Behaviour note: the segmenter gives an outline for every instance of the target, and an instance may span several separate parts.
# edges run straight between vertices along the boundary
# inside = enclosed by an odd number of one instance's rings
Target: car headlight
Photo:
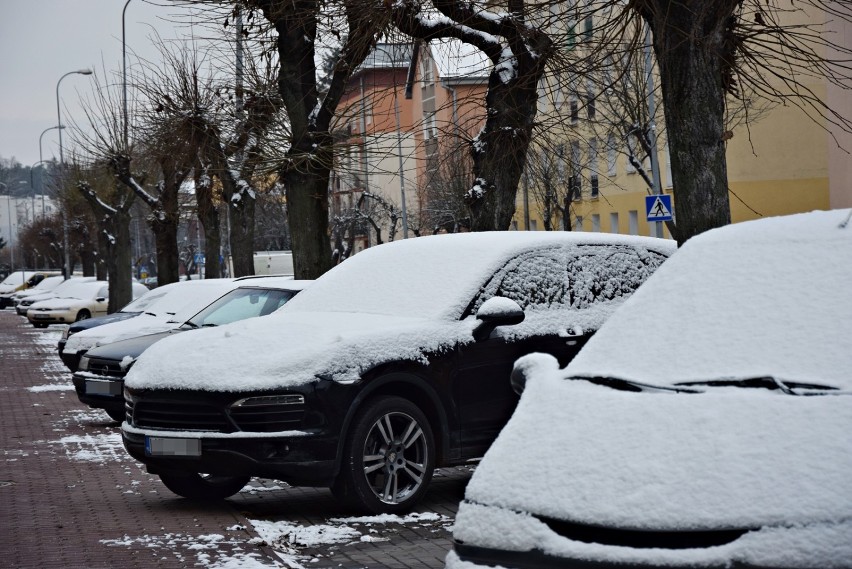
[[[66,340],[74,333],[70,331],[70,326],[66,326],[62,334],[61,338],[62,340]]]
[[[246,407],[272,405],[304,405],[304,396],[297,394],[288,394],[286,395],[277,395],[250,397],[238,401],[232,404],[232,407]]]
[[[78,371],[88,371],[90,359],[86,356],[82,356],[80,359],[78,366]]]

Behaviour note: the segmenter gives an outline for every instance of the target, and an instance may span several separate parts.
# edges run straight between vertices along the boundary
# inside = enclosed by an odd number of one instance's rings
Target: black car
[[[148,334],[111,343],[91,349],[80,358],[79,365],[72,377],[79,400],[93,408],[104,409],[107,414],[116,421],[122,421],[125,415],[123,392],[124,377],[134,361],[151,345],[168,336],[199,328],[217,326],[248,318],[267,315],[279,308],[311,282],[282,277],[264,277],[250,280],[251,284],[235,288],[219,298],[176,328],[152,334]]]
[[[427,489],[434,467],[459,464],[483,455],[518,404],[508,380],[515,359],[533,351],[549,352],[566,364],[624,298],[630,295],[674,250],[674,243],[655,239],[602,234],[502,232],[432,236],[395,242],[366,250],[338,265],[275,315],[174,337],[155,344],[139,358],[125,380],[127,415],[122,431],[125,448],[176,493],[189,498],[224,498],[237,492],[253,476],[281,479],[292,485],[327,486],[344,502],[370,512],[399,512],[411,508]]]

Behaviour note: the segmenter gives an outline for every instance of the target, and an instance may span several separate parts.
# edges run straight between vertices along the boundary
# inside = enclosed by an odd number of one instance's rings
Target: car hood
[[[180,389],[231,392],[282,388],[317,381],[319,377],[345,382],[356,381],[364,371],[386,362],[404,360],[425,363],[428,354],[450,349],[458,343],[473,342],[472,331],[476,320],[452,321],[358,313],[333,313],[292,311],[240,321],[222,327],[201,329],[189,334],[180,334],[157,343],[142,355],[126,377],[126,386],[134,388]]]
[[[140,315],[142,313],[136,312],[123,312],[119,311],[111,314],[83,320],[74,323],[69,326],[69,331],[73,334],[108,324],[129,319]]]
[[[94,299],[84,299],[69,297],[57,297],[38,302],[29,307],[32,309],[53,309],[63,307],[77,308],[86,307],[95,304]]]
[[[127,319],[121,319],[74,334],[68,338],[65,347],[65,351],[78,352],[89,350],[96,347],[140,336],[158,333],[172,329],[180,325],[181,323],[171,320],[171,316],[154,316],[147,314],[141,314],[137,318]]]
[[[143,335],[136,337],[110,343],[90,349],[86,354],[89,358],[110,359],[108,360],[122,361],[128,357],[135,359],[139,357],[145,350],[155,343],[173,334],[184,331],[180,329],[174,329],[152,334]]]
[[[469,501],[581,524],[639,530],[703,530],[846,520],[852,518],[852,458],[849,429],[852,424],[852,399],[851,395],[793,396],[761,389],[708,388],[700,394],[619,391],[576,379],[563,379],[554,360],[549,371],[539,370],[530,381],[513,416],[480,464],[465,492]]]

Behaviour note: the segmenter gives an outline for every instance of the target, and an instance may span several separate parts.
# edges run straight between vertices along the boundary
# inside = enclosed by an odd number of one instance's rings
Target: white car
[[[165,331],[179,326],[190,317],[222,295],[239,286],[241,280],[230,278],[173,282],[152,290],[123,308],[121,312],[135,312],[136,316],[107,323],[93,327],[88,327],[86,322],[68,327],[59,346],[60,356],[67,363],[74,361],[72,371],[76,371],[76,365],[82,355],[88,350],[97,346],[122,340],[126,338]],[[81,330],[75,330],[79,327],[88,328]]]
[[[32,294],[25,296],[18,296],[15,301],[15,308],[18,315],[22,316],[26,316],[28,309],[37,302],[54,298],[63,294],[63,291],[77,283],[95,281],[97,277],[88,277],[72,276],[71,278],[60,282],[51,290],[44,291],[40,291],[36,294]],[[29,291],[29,290],[17,292],[16,296]]]
[[[834,210],[729,225],[692,238],[622,305],[564,370],[550,356],[534,353],[516,361],[511,383],[523,392],[518,408],[473,475],[454,524],[455,549],[447,557],[448,568],[715,568],[852,568],[852,222],[852,210]]]
[[[27,318],[37,328],[46,327],[50,324],[59,323],[69,323],[106,314],[108,309],[109,286],[107,281],[92,281],[81,283],[76,283],[63,289],[61,296],[35,303],[27,311]],[[132,283],[132,294],[135,299],[150,290],[138,283]]]
[[[12,306],[18,303],[21,299],[51,292],[65,281],[64,275],[54,275],[45,278],[33,287],[17,291],[13,293],[7,293]]]

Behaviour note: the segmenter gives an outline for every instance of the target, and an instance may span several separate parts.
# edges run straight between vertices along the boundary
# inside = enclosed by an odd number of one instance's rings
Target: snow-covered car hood
[[[597,526],[647,530],[682,530],[762,527],[768,525],[839,521],[852,518],[852,395],[795,396],[762,389],[702,387],[703,393],[629,392],[564,378],[554,359],[550,370],[537,369],[514,415],[483,460],[467,488],[466,497],[469,501]]]
[[[155,316],[143,313],[135,317],[109,323],[76,333],[68,337],[64,350],[68,352],[78,352],[91,349],[95,347],[139,336],[158,333],[172,329],[180,325],[180,321],[175,321],[171,315]]]
[[[72,309],[86,307],[93,305],[96,301],[93,299],[83,299],[68,297],[58,297],[54,298],[50,298],[33,304],[29,308],[34,310],[41,309],[50,309],[63,308],[67,307]]]
[[[361,372],[385,362],[405,359],[426,363],[427,354],[449,349],[457,344],[473,342],[472,330],[477,320],[455,321],[359,313],[291,311],[232,323],[221,327],[204,329],[164,339],[144,352],[126,377],[125,385],[132,388],[181,389],[230,392],[284,388],[319,380],[317,376],[343,382],[356,381]]]

